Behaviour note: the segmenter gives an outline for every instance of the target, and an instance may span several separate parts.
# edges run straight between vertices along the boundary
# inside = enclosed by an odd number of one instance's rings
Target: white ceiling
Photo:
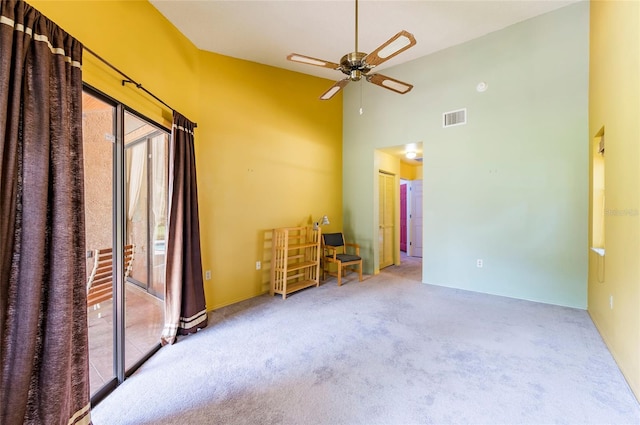
[[[200,49],[254,62],[334,80],[343,79],[343,75],[337,71],[288,61],[285,57],[292,52],[338,63],[343,55],[355,50],[355,0],[149,0],[157,9]],[[376,71],[400,64],[470,40],[544,13],[563,7],[580,0],[468,0],[464,1],[452,0],[359,0],[358,26],[359,50],[368,54],[401,30],[412,32],[418,42],[415,46],[377,67]],[[421,164],[403,157],[408,146],[397,146],[384,151],[410,164]],[[422,143],[414,147],[422,158]],[[386,75],[393,77],[392,70]]]
[[[263,0],[252,1],[236,0],[150,0],[155,7],[200,49],[250,61],[335,80],[343,78],[338,71],[286,61],[286,56],[292,52],[338,63],[342,56],[353,51],[355,46],[355,0],[293,0],[285,1]],[[402,29],[413,33],[418,44],[375,69],[380,70],[453,46],[530,18],[570,4],[578,0],[498,0],[494,1],[478,0],[459,1],[451,0],[432,1],[380,0],[359,0],[359,50],[368,54]]]

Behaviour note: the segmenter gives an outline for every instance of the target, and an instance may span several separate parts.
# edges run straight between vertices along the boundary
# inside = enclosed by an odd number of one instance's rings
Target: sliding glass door
[[[99,399],[120,383],[158,348],[164,321],[165,228],[167,219],[168,173],[167,151],[169,134],[167,130],[127,110],[120,104],[87,88],[83,96],[83,118],[86,208],[87,272],[90,381],[92,399]]]

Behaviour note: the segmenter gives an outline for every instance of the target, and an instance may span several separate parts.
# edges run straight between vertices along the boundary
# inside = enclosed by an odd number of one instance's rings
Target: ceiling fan
[[[405,94],[412,89],[413,85],[376,73],[368,74],[374,68],[416,44],[414,36],[409,32],[402,30],[375,50],[368,54],[358,51],[358,0],[355,0],[355,51],[344,55],[341,59],[339,64],[295,53],[288,55],[287,60],[337,70],[349,76],[338,81],[324,93],[320,96],[320,100],[329,100],[351,81],[358,81],[364,77],[367,81],[400,94]]]

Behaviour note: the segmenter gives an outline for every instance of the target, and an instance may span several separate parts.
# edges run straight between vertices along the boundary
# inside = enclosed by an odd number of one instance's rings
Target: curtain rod
[[[143,91],[168,108],[172,111],[176,110],[161,99],[137,82],[113,65],[96,53],[84,45],[82,48],[95,57],[120,75],[126,79],[121,81],[123,86],[127,83],[133,84],[137,88]],[[194,128],[197,127],[197,123],[194,123]]]

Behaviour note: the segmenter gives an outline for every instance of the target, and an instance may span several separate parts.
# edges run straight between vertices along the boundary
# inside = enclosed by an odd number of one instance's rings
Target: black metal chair
[[[322,235],[322,267],[323,281],[326,274],[337,276],[338,286],[341,286],[342,280],[342,276],[345,275],[349,267],[357,267],[360,283],[362,280],[362,259],[360,256],[359,245],[354,243],[345,243],[344,237],[343,233],[328,233]],[[330,272],[331,264],[337,264],[337,271],[334,273]],[[353,252],[352,254],[348,253],[347,248]]]

